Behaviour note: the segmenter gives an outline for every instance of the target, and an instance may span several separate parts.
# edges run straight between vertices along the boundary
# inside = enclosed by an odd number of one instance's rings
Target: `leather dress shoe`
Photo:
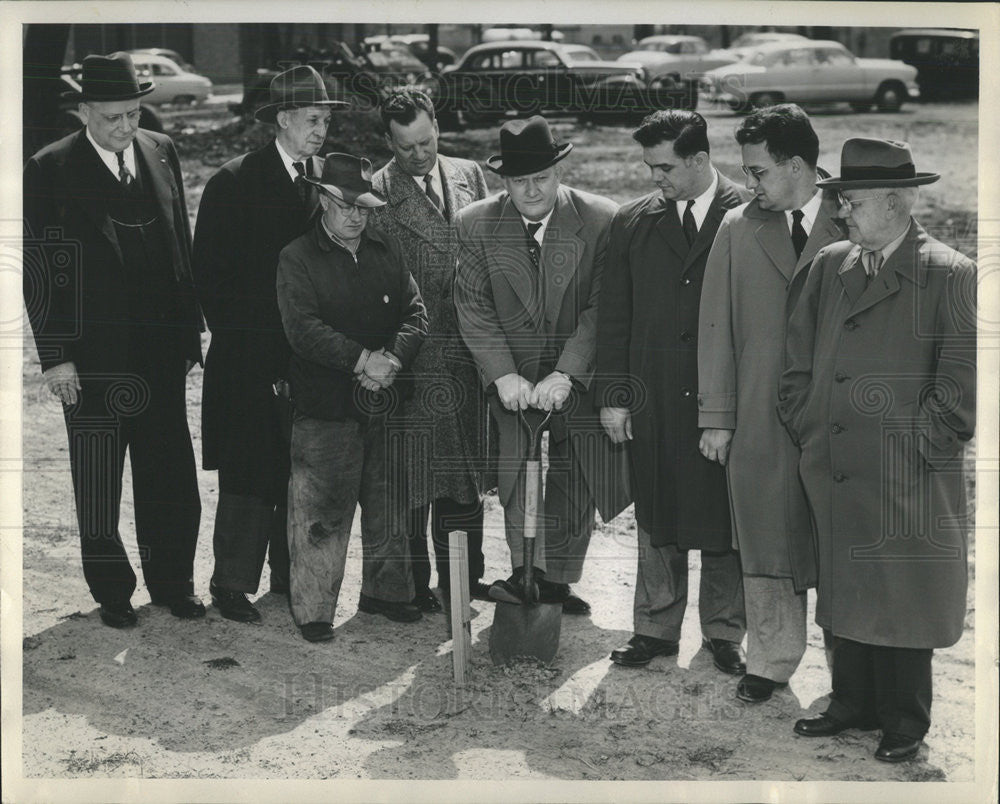
[[[493,599],[490,595],[490,587],[479,579],[470,584],[470,598],[473,599],[489,602],[493,602]]]
[[[310,642],[324,642],[334,639],[334,630],[332,624],[318,621],[304,624],[300,628],[303,638]]]
[[[703,638],[703,647],[709,650],[713,657],[713,663],[716,669],[731,675],[742,675],[746,673],[745,657],[739,643],[730,640]]]
[[[489,595],[492,600],[515,604],[523,604],[523,567],[518,567],[513,570],[512,574],[508,579],[495,581],[489,588]],[[536,577],[536,584],[539,588],[539,600],[540,598],[540,588],[543,581],[541,577]],[[540,575],[536,569],[535,574]]]
[[[134,626],[138,623],[137,616],[129,600],[119,600],[117,601],[111,601],[100,604],[100,618],[105,625],[115,628],[124,628]]]
[[[261,621],[260,613],[243,592],[222,589],[214,584],[210,584],[210,592],[212,601],[223,617],[237,622],[250,623],[256,623]]]
[[[855,728],[859,730],[868,731],[877,728],[875,724],[862,723],[854,720],[845,721],[834,718],[825,713],[817,716],[801,719],[795,723],[794,730],[798,735],[809,737],[821,737],[835,735],[847,729]]]
[[[886,762],[900,762],[909,760],[916,756],[923,740],[892,732],[884,734],[874,755],[876,759]]]
[[[434,594],[428,589],[424,589],[417,592],[412,602],[421,612],[428,613],[434,613],[442,611],[442,606]]]
[[[422,619],[421,610],[411,603],[382,600],[361,594],[358,606],[359,611],[372,614],[381,614],[391,620],[398,622],[414,622]]]
[[[591,608],[590,604],[570,591],[566,598],[562,601],[562,609],[565,614],[583,616],[591,614]]]
[[[741,680],[737,686],[736,697],[746,702],[753,703],[761,703],[771,699],[774,689],[787,686],[787,682],[778,682],[762,677],[747,673]]]
[[[610,657],[613,662],[620,665],[630,667],[636,667],[648,665],[654,657],[659,655],[666,656],[676,655],[679,650],[679,642],[635,634],[627,645],[612,651]]]
[[[151,597],[151,602],[155,605],[168,607],[172,615],[181,619],[194,619],[204,617],[206,613],[205,606],[199,597],[193,594],[185,594],[166,598],[156,597]]]

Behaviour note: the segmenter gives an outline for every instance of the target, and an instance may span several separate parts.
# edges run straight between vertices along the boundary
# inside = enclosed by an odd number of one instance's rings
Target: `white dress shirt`
[[[807,203],[800,208],[803,214],[802,222],[802,226],[807,235],[811,234],[811,231],[822,202],[822,192],[817,190]],[[792,233],[793,223],[792,210],[785,210],[785,215],[789,233]]]
[[[694,203],[691,208],[694,219],[698,230],[701,229],[717,190],[718,184],[718,173],[713,169],[713,179],[707,190],[694,199]],[[688,203],[688,199],[675,201],[678,217],[683,223],[683,217]]]
[[[112,173],[116,181],[120,179],[117,153],[106,149],[99,145],[91,135],[89,129],[86,129],[86,136],[103,162]],[[130,143],[128,147],[123,151],[124,157],[124,164],[133,178],[137,177],[134,143]]]

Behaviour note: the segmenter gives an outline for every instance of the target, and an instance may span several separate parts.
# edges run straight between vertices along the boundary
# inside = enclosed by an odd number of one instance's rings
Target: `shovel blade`
[[[497,602],[489,640],[490,654],[495,665],[506,665],[519,656],[534,658],[545,664],[550,663],[558,650],[562,616],[561,604],[546,603],[533,605],[525,605]]]

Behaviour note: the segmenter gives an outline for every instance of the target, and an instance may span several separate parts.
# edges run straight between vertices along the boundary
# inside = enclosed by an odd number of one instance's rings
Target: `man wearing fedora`
[[[782,370],[786,311],[793,307],[798,278],[804,276],[819,248],[844,237],[836,221],[836,201],[817,190],[819,142],[807,115],[795,104],[782,104],[759,110],[745,119],[735,134],[741,149],[746,185],[755,198],[726,213],[707,259],[701,296],[698,329],[698,423],[703,430],[699,447],[704,456],[727,467],[732,522],[742,567],[747,630],[747,673],[737,684],[736,696],[749,703],[766,702],[777,687],[784,687],[798,666],[806,648],[807,588],[816,584],[809,510],[797,472],[798,452],[776,415],[777,384]]]
[[[976,400],[976,264],[932,237],[911,217],[920,186],[937,181],[938,174],[917,172],[907,143],[854,137],[842,146],[841,175],[818,184],[837,192],[850,239],[820,250],[788,325],[787,369],[781,378],[779,412],[801,447],[800,471],[815,518],[819,570],[816,622],[833,633],[832,694],[825,713],[796,722],[795,731],[802,736],[829,736],[849,728],[882,730],[875,758],[893,763],[914,757],[930,724],[933,649],[953,646],[963,634],[967,586],[967,533],[963,447],[974,435]]]
[[[315,226],[281,251],[277,274],[277,301],[291,350],[289,378],[296,408],[291,440],[291,477],[289,495],[290,599],[293,616],[305,639],[318,642],[334,638],[332,628],[355,510],[360,503],[364,559],[359,610],[406,623],[421,619],[420,610],[412,604],[414,590],[398,491],[388,480],[394,469],[387,455],[386,416],[399,406],[398,372],[411,366],[427,330],[426,312],[417,287],[407,268],[396,240],[367,225],[371,210],[387,202],[372,189],[370,161],[336,152],[326,157],[321,176],[303,179],[319,189],[322,215]]]
[[[299,178],[319,175],[321,161],[317,155],[325,140],[332,110],[348,104],[329,98],[322,77],[310,66],[297,66],[274,77],[270,85],[270,102],[257,110],[255,118],[274,127],[276,137],[264,147],[227,162],[209,179],[201,199],[194,238],[193,265],[200,298],[212,336],[206,359],[202,405],[203,466],[218,470],[219,492],[213,540],[215,564],[209,592],[223,617],[242,622],[259,622],[261,614],[246,596],[257,591],[266,552],[269,556],[271,592],[287,593],[289,565],[286,529],[291,413],[287,390],[289,347],[282,328],[275,288],[279,252],[290,242],[310,229],[321,211],[317,191]]]
[[[628,505],[625,453],[604,436],[590,390],[595,363],[597,311],[609,226],[618,205],[608,199],[561,185],[562,161],[570,152],[573,144],[556,145],[546,120],[536,116],[505,123],[500,131],[500,153],[487,161],[488,168],[503,177],[505,191],[469,206],[459,213],[457,224],[459,248],[455,293],[459,329],[475,360],[499,434],[499,491],[513,567],[511,578],[494,583],[489,592],[496,600],[520,602],[524,511],[524,465],[528,444],[518,413],[529,408],[558,412],[550,427],[544,509],[537,540],[540,600],[561,603],[567,613],[588,614],[590,605],[571,593],[570,584],[579,581],[594,522],[595,504],[607,522]]]
[[[42,250],[46,261],[24,267],[25,300],[46,384],[63,403],[85,578],[106,625],[121,628],[138,622],[130,601],[137,581],[118,532],[123,464],[127,449],[131,461],[137,538],[144,580],[154,604],[166,605],[177,618],[203,617],[204,604],[193,593],[193,562],[201,512],[193,450],[186,417],[185,378],[192,365],[201,362],[200,334],[202,322],[194,291],[190,259],[190,234],[179,160],[169,137],[139,129],[140,98],[153,90],[152,82],[139,83],[130,56],[122,53],[84,58],[80,92],[76,96],[84,128],[40,150],[25,165],[23,189],[25,235],[35,240],[57,238],[66,248]]]
[[[409,511],[409,542],[416,594],[414,602],[425,612],[441,611],[440,603],[430,590],[430,564],[427,547],[427,529],[429,516],[439,585],[446,595],[450,584],[448,532],[461,529],[467,533],[470,590],[473,597],[488,598],[486,585],[481,582],[485,567],[482,547],[485,438],[487,410],[472,358],[458,334],[452,290],[456,256],[455,218],[460,210],[487,195],[482,169],[473,161],[438,154],[438,127],[432,100],[422,91],[408,86],[391,94],[379,107],[387,144],[394,158],[373,176],[373,187],[387,198],[387,204],[373,211],[373,223],[400,242],[409,269],[419,287],[428,312],[429,332],[412,368],[414,393],[394,425],[406,445],[406,492]]]

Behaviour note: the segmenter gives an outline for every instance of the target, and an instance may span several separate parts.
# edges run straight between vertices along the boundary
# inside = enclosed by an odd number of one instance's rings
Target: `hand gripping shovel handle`
[[[553,414],[549,411],[536,427],[532,427],[522,411],[518,411],[518,415],[529,436],[529,447],[525,472],[525,501],[523,543],[523,598],[525,603],[530,605],[538,602],[538,589],[533,577],[534,571],[535,542],[537,531],[538,508],[541,486],[541,471],[540,448],[541,435]]]

